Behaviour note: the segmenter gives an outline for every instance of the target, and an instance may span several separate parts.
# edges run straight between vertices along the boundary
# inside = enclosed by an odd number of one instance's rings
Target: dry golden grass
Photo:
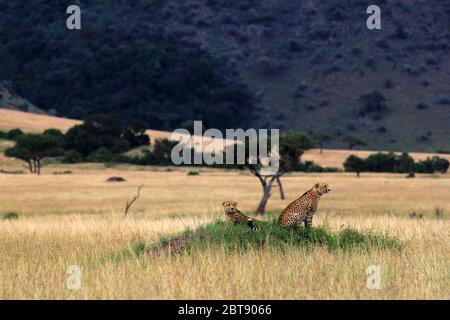
[[[235,171],[201,170],[200,176],[187,176],[184,168],[168,172],[163,168],[149,170],[137,167],[104,168],[99,165],[47,166],[42,176],[0,174],[0,212],[12,210],[22,214],[16,221],[0,221],[0,299],[54,298],[99,299],[125,298],[138,299],[148,298],[191,299],[219,298],[230,299],[309,299],[314,298],[358,299],[386,298],[403,299],[449,299],[450,227],[449,212],[450,176],[420,176],[415,179],[406,179],[401,175],[385,175],[365,174],[359,179],[349,174],[296,174],[283,177],[287,198],[283,202],[275,191],[267,209],[277,212],[317,181],[327,181],[333,191],[323,198],[315,224],[322,224],[325,218],[334,230],[346,224],[362,230],[373,229],[398,237],[404,244],[403,251],[333,252],[318,248],[312,250],[290,249],[283,253],[270,249],[231,254],[216,249],[183,256],[114,258],[113,254],[133,245],[140,238],[152,243],[161,235],[169,235],[212,220],[220,215],[220,202],[225,199],[235,199],[243,211],[251,211],[256,207],[261,191],[256,178]],[[366,270],[369,265],[380,265],[382,272],[382,289],[369,291],[366,286]],[[65,287],[68,265],[79,265],[82,270],[80,290],[70,290]],[[142,182],[146,185],[128,217],[122,217],[122,206]],[[106,177],[119,174],[128,180],[124,183],[105,183]],[[437,220],[434,216],[435,206],[445,211],[447,218]],[[51,175],[54,170],[72,169],[73,175]],[[408,214],[413,211],[425,215],[424,219],[410,219]]]
[[[72,119],[50,116],[25,112],[0,108],[0,130],[9,130],[19,128],[27,132],[41,132],[47,129],[52,128],[58,129],[65,132],[72,127],[81,123],[81,121]],[[150,142],[153,143],[158,139],[170,139],[172,132],[156,130],[147,130],[146,132],[150,138]],[[222,145],[222,140],[220,139],[215,140],[210,138],[204,138],[203,144],[205,147],[217,141],[218,145]],[[225,140],[227,146],[233,142]],[[195,145],[193,140],[192,143]]]
[[[120,260],[113,255],[132,246],[140,238],[152,243],[161,235],[168,235],[209,222],[220,216],[220,202],[226,199],[237,200],[241,209],[250,213],[256,208],[262,191],[257,179],[244,172],[202,169],[199,176],[187,176],[188,169],[147,168],[131,166],[107,167],[97,164],[70,165],[51,165],[44,167],[42,176],[7,174],[0,174],[0,212],[12,211],[20,213],[19,220],[0,220],[0,299],[111,299],[116,298],[149,299],[165,298],[203,299],[207,298],[248,299],[359,299],[449,299],[450,233],[450,175],[420,175],[415,179],[405,179],[404,175],[384,174],[363,174],[361,179],[347,173],[324,174],[294,174],[283,177],[287,200],[280,200],[276,188],[267,209],[276,213],[319,180],[328,182],[333,191],[322,199],[315,224],[329,223],[333,230],[345,225],[360,229],[374,229],[397,237],[405,243],[402,251],[330,252],[319,247],[312,250],[290,249],[283,253],[270,249],[231,254],[218,250],[168,257],[132,257]],[[71,120],[0,109],[0,129],[21,128],[28,131],[41,131],[49,127],[65,130],[80,122]],[[322,156],[316,149],[305,153],[304,160],[312,160],[324,166],[340,167],[350,153],[367,156],[363,151],[326,150]],[[369,291],[366,286],[366,270],[369,265],[380,265],[382,272],[382,289]],[[82,269],[80,290],[70,290],[65,287],[67,267],[78,264]],[[141,197],[132,208],[128,218],[122,215],[123,206],[141,184],[145,184]],[[0,167],[9,170],[26,169],[22,162],[0,156]],[[106,179],[112,175],[125,177],[125,183],[106,183]],[[169,133],[149,130],[151,138],[164,138]],[[71,175],[52,175],[56,171],[73,170]],[[424,215],[423,219],[409,219],[411,212]],[[435,217],[436,208],[446,213],[440,220]],[[10,142],[0,141],[0,151],[9,146]],[[412,154],[418,160],[429,154]]]
[[[19,128],[25,131],[39,132],[49,128],[55,128],[64,131],[75,125],[80,123],[80,121],[76,120],[50,116],[30,113],[19,111],[4,109],[0,109],[0,130],[8,130],[12,129]]]
[[[41,298],[45,299],[64,298],[132,298],[204,299],[209,298],[240,299],[252,298],[256,299],[365,298],[394,298],[449,299],[448,279],[449,251],[449,222],[434,220],[413,220],[383,216],[336,218],[330,222],[335,227],[345,223],[361,229],[373,228],[381,230],[389,229],[407,244],[402,252],[373,251],[369,253],[347,252],[331,252],[318,248],[309,251],[294,249],[282,253],[275,250],[255,250],[242,254],[228,254],[220,250],[197,252],[190,256],[154,257],[138,257],[121,260],[112,258],[112,253],[121,251],[139,238],[155,241],[159,234],[171,233],[206,222],[211,218],[162,219],[155,220],[138,217],[121,218],[116,216],[73,215],[69,216],[28,217],[20,221],[0,223],[1,256],[0,298],[6,299]],[[81,290],[68,290],[64,285],[67,278],[67,266],[76,264],[82,268]],[[366,270],[369,265],[379,265],[382,269],[381,290],[369,290],[366,286]]]
[[[200,169],[200,176],[187,176],[188,169],[171,169],[161,168],[122,166],[106,168],[98,164],[73,165],[52,165],[44,167],[42,176],[25,174],[19,175],[0,174],[0,184],[2,188],[0,195],[0,211],[15,210],[27,215],[89,213],[115,214],[121,211],[126,199],[132,197],[139,185],[145,184],[141,198],[133,208],[135,212],[156,216],[171,214],[196,214],[217,213],[223,199],[235,199],[243,210],[250,211],[256,209],[261,195],[261,187],[257,179],[245,171],[240,172],[208,169]],[[276,187],[268,206],[268,210],[279,211],[292,200],[300,195],[318,181],[325,181],[330,184],[332,191],[321,205],[321,210],[333,214],[381,214],[404,215],[414,211],[428,215],[433,214],[435,206],[450,211],[450,203],[447,198],[450,193],[450,175],[420,175],[415,179],[405,179],[404,175],[388,174],[363,174],[361,178],[349,173],[315,174],[296,173],[284,176],[282,180],[287,196],[287,200],[281,200]],[[128,180],[124,183],[107,183],[106,179],[111,176],[121,176]],[[73,174],[65,175],[52,175],[54,171],[72,170]]]

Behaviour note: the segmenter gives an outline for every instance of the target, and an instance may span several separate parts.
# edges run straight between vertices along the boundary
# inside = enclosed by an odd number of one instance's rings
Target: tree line
[[[171,151],[177,143],[166,139],[158,139],[150,146],[149,136],[145,132],[145,123],[138,121],[127,121],[115,114],[97,114],[86,118],[82,124],[74,126],[64,133],[56,129],[48,129],[41,133],[25,133],[18,129],[14,129],[7,132],[0,132],[0,138],[16,141],[15,145],[5,150],[5,155],[25,161],[31,173],[40,174],[44,158],[55,158],[63,163],[97,162],[108,163],[126,163],[140,165],[150,165],[169,166],[173,165],[171,158]],[[283,160],[281,164],[283,171],[330,172],[338,169],[322,167],[310,161],[302,163],[300,159],[304,151],[313,148],[318,142],[316,137],[299,132],[288,132],[281,135],[280,140],[280,153]],[[217,165],[215,167],[244,169],[241,165]],[[197,150],[191,149],[184,151],[194,154]],[[227,150],[224,151],[226,157]]]
[[[2,133],[0,136],[15,141],[15,146],[5,149],[5,156],[12,157],[25,161],[28,165],[30,173],[40,174],[42,163],[44,158],[48,158],[59,157],[63,163],[123,161],[123,153],[133,148],[149,144],[149,138],[145,131],[145,124],[138,121],[125,121],[117,115],[113,114],[98,114],[86,118],[83,123],[70,128],[65,134],[56,129],[48,129],[41,133],[25,133],[18,129],[12,130],[6,133]]]
[[[166,139],[156,140],[151,147],[149,137],[146,133],[146,126],[144,122],[126,120],[114,113],[110,114],[96,114],[85,118],[82,124],[74,126],[64,133],[56,129],[48,129],[41,133],[25,133],[18,129],[14,129],[7,132],[0,131],[0,139],[6,139],[15,141],[15,145],[5,150],[5,156],[21,159],[26,162],[31,173],[40,174],[44,158],[57,158],[63,163],[95,162],[112,163],[125,163],[141,165],[151,165],[172,166],[171,151],[177,143]],[[359,173],[364,172],[421,173],[447,172],[449,165],[449,160],[435,156],[424,160],[416,161],[407,153],[397,155],[393,153],[375,153],[365,159],[352,155],[347,158],[343,164],[346,171]],[[312,172],[335,172],[339,169],[322,167],[311,161],[301,162],[301,157],[304,151],[318,146],[322,149],[324,142],[331,140],[330,136],[320,133],[310,135],[300,132],[284,132],[280,137],[280,165],[283,172],[295,171]],[[249,165],[215,165],[215,167],[243,169]],[[144,147],[135,152],[127,152],[139,147]],[[186,150],[194,155],[195,149]],[[350,137],[352,143],[359,144]],[[244,147],[248,148],[248,140]],[[226,156],[227,150],[223,150]]]
[[[433,173],[437,172],[442,173],[447,173],[450,164],[448,160],[437,156],[429,157],[424,160],[415,161],[408,153],[404,153],[397,155],[391,152],[389,153],[383,153],[379,152],[368,156],[367,158],[361,158],[355,155],[351,155],[345,160],[344,164],[345,171],[350,172],[356,172],[359,177],[361,172],[376,172],[399,173]]]

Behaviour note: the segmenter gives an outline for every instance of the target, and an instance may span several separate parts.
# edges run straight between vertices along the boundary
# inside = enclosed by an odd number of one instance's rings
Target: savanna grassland
[[[256,207],[262,192],[257,179],[245,172],[201,169],[199,176],[187,176],[188,169],[121,166],[86,165],[51,165],[44,167],[42,176],[23,174],[0,174],[0,212],[14,211],[20,215],[17,220],[0,220],[0,299],[71,299],[111,299],[115,298],[148,299],[168,298],[201,299],[209,298],[224,299],[359,299],[449,299],[450,233],[450,175],[419,175],[414,179],[405,179],[403,175],[379,174],[364,174],[358,179],[352,174],[341,173],[323,174],[294,174],[283,177],[286,200],[281,200],[276,188],[268,205],[269,214],[260,220],[271,220],[291,201],[318,181],[329,182],[332,192],[323,197],[314,225],[325,225],[336,231],[348,227],[363,231],[372,230],[399,239],[402,249],[332,250],[319,246],[307,249],[291,247],[281,251],[271,247],[232,252],[216,247],[193,251],[188,254],[154,256],[133,254],[121,257],[118,253],[132,249],[138,241],[155,242],[162,236],[168,236],[206,224],[221,217],[221,202],[226,199],[236,199],[240,209],[250,214]],[[367,277],[366,270],[370,264],[381,266],[381,290],[369,290],[366,286]],[[66,289],[67,269],[71,264],[81,267],[81,290]],[[140,184],[145,185],[126,218],[123,214],[124,203],[133,197]],[[123,176],[127,182],[117,183],[105,182],[109,176]],[[18,163],[9,163],[7,167],[11,172]],[[52,174],[69,170],[72,174]],[[412,212],[416,212],[416,218],[409,217]]]

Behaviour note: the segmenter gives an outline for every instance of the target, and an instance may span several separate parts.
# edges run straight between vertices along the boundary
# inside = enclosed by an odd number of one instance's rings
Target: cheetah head
[[[234,213],[236,212],[237,202],[233,201],[224,201],[222,204],[225,211],[225,213],[230,213],[228,214]]]
[[[329,184],[323,183],[316,183],[314,187],[314,188],[320,196],[321,195],[322,195],[330,192],[331,190],[328,185]]]

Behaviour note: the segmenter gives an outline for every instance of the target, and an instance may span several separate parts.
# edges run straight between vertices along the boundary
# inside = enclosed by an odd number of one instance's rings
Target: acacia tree
[[[319,132],[318,132],[314,134],[312,138],[313,138],[314,142],[318,144],[320,149],[320,153],[323,153],[323,147],[324,143],[332,140],[332,138],[330,135]]]
[[[365,141],[358,137],[352,135],[348,135],[343,138],[344,143],[345,142],[348,143],[349,148],[351,151],[354,147],[359,146],[366,146],[367,144]]]
[[[343,165],[345,169],[345,171],[352,172],[356,172],[358,178],[359,176],[360,178],[360,174],[365,168],[365,163],[364,159],[362,159],[354,155],[350,155],[345,161]]]
[[[64,152],[59,148],[58,143],[54,137],[44,134],[23,134],[17,138],[16,145],[5,150],[5,156],[9,157],[13,157],[27,162],[30,173],[40,174],[42,165],[42,160],[47,157],[52,157],[61,155]]]
[[[291,132],[280,136],[279,147],[279,151],[276,155],[279,163],[279,168],[276,172],[264,173],[264,168],[268,166],[259,156],[255,159],[250,159],[249,147],[251,142],[247,140],[243,146],[239,146],[245,150],[245,164],[237,167],[243,167],[249,170],[251,174],[258,178],[262,188],[263,194],[256,210],[256,213],[260,215],[264,215],[267,203],[272,194],[272,189],[275,183],[279,189],[281,199],[285,198],[284,190],[282,185],[281,178],[287,172],[297,169],[299,166],[301,156],[304,151],[313,147],[313,142],[308,136],[300,132]],[[271,153],[275,150],[270,150],[271,143],[267,140],[268,153]],[[234,148],[235,144],[229,147]]]

